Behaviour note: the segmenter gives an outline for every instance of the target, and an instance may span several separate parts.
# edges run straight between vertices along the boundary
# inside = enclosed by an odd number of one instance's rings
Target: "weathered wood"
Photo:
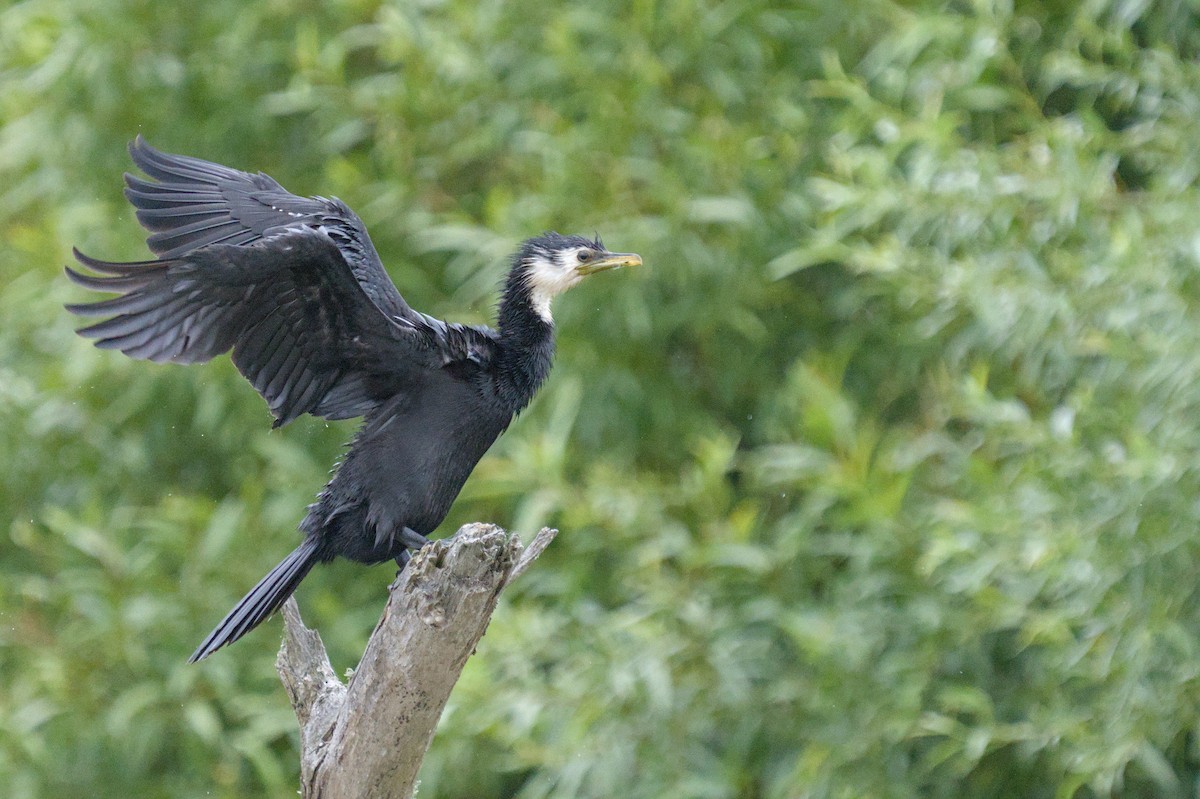
[[[376,799],[407,799],[412,796],[417,774],[451,690],[486,629],[502,588],[526,570],[557,533],[543,528],[528,548],[493,524],[464,525],[453,537],[436,541],[416,553],[390,589],[388,602],[357,669],[346,686],[333,672],[319,635],[304,627],[293,599],[284,606],[285,639],[276,664],[301,726],[301,790],[306,799],[344,799],[355,796]]]

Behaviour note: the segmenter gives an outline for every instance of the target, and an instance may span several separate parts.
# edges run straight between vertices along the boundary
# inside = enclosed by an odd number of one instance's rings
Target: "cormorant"
[[[498,308],[498,329],[444,322],[411,309],[388,277],[360,218],[338,199],[296,197],[264,173],[251,174],[195,158],[162,153],[138,136],[128,147],[133,161],[152,181],[125,174],[125,195],[150,234],[146,242],[158,260],[115,264],[74,253],[76,259],[101,277],[65,269],[71,280],[86,288],[120,295],[108,300],[66,306],[77,315],[111,317],[77,331],[101,348],[117,349],[134,358],[182,363],[204,362],[232,349],[232,362],[267,402],[278,427],[306,413],[329,419],[366,418],[333,476],[299,525],[304,540],[236,605],[188,659],[193,663],[246,634],[277,610],[314,565],[340,556],[371,565],[394,558],[401,568],[442,521],[474,466],[546,380],[555,348],[550,300],[591,273],[642,263],[638,254],[608,252],[599,240],[550,232],[525,241],[513,256]]]

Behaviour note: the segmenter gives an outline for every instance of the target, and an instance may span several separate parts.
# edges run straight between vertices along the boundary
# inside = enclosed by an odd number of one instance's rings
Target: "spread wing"
[[[206,361],[232,348],[234,364],[267,401],[279,426],[306,412],[335,420],[362,415],[383,400],[422,379],[422,373],[432,369],[482,366],[494,357],[494,335],[484,329],[445,324],[419,325],[403,318],[384,315],[363,288],[334,239],[322,228],[299,227],[279,231],[247,244],[211,243],[176,257],[137,263],[109,263],[75,253],[78,261],[103,276],[84,275],[67,267],[68,277],[84,287],[121,295],[111,299],[67,306],[74,314],[111,317],[78,331],[102,348],[118,349],[134,358],[185,363]]]
[[[335,420],[363,415],[383,400],[419,382],[422,370],[447,368],[464,377],[489,364],[496,353],[496,335],[486,328],[449,324],[412,310],[388,277],[360,219],[340,200],[292,195],[268,175],[247,173],[207,161],[159,152],[138,136],[129,148],[133,161],[152,181],[126,174],[126,194],[141,224],[151,232],[146,243],[161,260],[133,263],[110,263],[75,253],[78,261],[101,276],[86,275],[67,268],[68,277],[87,288],[121,295],[108,300],[66,306],[77,315],[112,317],[78,331],[103,348],[118,349],[135,358],[185,363],[206,361],[232,349],[234,364],[268,402],[278,427],[306,412]]]
[[[440,323],[411,309],[389,278],[360,218],[340,200],[292,195],[272,178],[262,173],[252,174],[196,158],[164,153],[152,147],[139,135],[128,147],[133,162],[155,181],[151,182],[126,173],[126,197],[136,209],[136,218],[152,234],[146,239],[150,250],[163,259],[177,258],[212,244],[248,245],[284,228],[322,227],[337,246],[363,292],[383,314],[426,326]]]

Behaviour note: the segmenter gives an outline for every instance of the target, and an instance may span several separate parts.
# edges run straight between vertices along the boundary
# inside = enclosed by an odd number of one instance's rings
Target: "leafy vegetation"
[[[465,321],[487,321],[507,251],[538,230],[601,231],[611,246],[643,253],[647,268],[595,279],[558,302],[559,361],[548,388],[481,465],[443,528],[486,519],[527,534],[548,523],[563,535],[506,599],[456,691],[423,770],[423,797],[1046,797],[1192,797],[1200,780],[1200,457],[1199,15],[1188,2],[771,3],[766,0],[676,0],[547,4],[523,0],[293,3],[216,0],[187,7],[134,0],[26,0],[0,9],[0,475],[0,792],[9,797],[290,795],[297,774],[295,723],[273,672],[274,624],[199,666],[183,665],[192,647],[238,596],[294,545],[295,525],[354,426],[307,420],[270,432],[266,409],[226,360],[193,369],[133,362],[75,338],[61,304],[79,297],[60,276],[73,244],[105,258],[143,258],[142,236],[120,194],[125,142],[141,131],[156,146],[270,173],[295,192],[338,195],[361,213],[405,297],[424,311]],[[299,601],[343,669],[353,665],[380,609],[392,569],[335,564],[306,580]]]

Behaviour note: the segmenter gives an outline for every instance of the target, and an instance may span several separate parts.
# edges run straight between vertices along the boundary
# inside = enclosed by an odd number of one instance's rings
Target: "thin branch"
[[[510,584],[522,575],[542,553],[554,539],[558,533],[558,529],[542,528],[536,535],[531,543],[525,547],[507,579],[506,584]]]

